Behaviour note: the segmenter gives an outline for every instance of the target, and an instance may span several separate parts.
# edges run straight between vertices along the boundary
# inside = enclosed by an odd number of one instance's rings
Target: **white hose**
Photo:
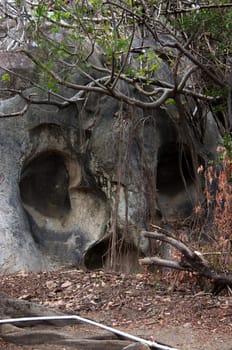
[[[145,344],[154,349],[161,350],[178,350],[176,348],[158,343],[154,341],[151,341],[145,340],[141,338],[127,333],[102,324],[82,317],[75,315],[68,315],[66,316],[51,316],[31,317],[15,318],[11,318],[0,320],[0,324],[12,323],[23,322],[37,321],[66,320],[75,320],[95,326],[127,339],[128,339]]]

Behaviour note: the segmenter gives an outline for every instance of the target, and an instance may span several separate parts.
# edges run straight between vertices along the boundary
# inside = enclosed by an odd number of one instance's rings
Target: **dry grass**
[[[220,162],[219,167],[209,166],[205,172],[205,179],[206,186],[205,191],[207,204],[207,208],[211,222],[207,229],[211,231],[207,233],[207,236],[211,238],[210,243],[207,247],[208,252],[205,252],[209,261],[213,264],[213,266],[221,270],[232,270],[232,200],[232,159],[227,149],[221,146],[218,150],[220,153]]]

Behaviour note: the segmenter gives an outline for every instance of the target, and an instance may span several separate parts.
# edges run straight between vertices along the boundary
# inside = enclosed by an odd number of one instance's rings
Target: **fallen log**
[[[232,273],[228,272],[220,271],[216,271],[203,256],[202,254],[197,251],[193,251],[183,242],[172,236],[169,232],[164,229],[154,225],[155,231],[151,232],[147,231],[142,231],[141,234],[145,237],[154,239],[162,241],[171,245],[177,249],[182,254],[179,261],[164,259],[157,257],[146,257],[142,259],[139,259],[139,265],[154,265],[176,269],[178,270],[196,272],[199,276],[204,277],[210,280],[213,286],[213,291],[215,294],[227,286],[232,287]]]

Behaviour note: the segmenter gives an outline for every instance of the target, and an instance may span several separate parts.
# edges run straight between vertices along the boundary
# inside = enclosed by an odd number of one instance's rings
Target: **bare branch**
[[[133,28],[130,41],[129,46],[124,59],[124,62],[123,62],[121,67],[112,85],[112,87],[113,89],[116,85],[120,77],[126,66],[127,65],[131,50],[134,38],[135,32],[135,25],[133,21]]]
[[[156,257],[148,257],[141,259],[139,259],[139,263],[142,265],[156,264],[154,265],[162,266],[179,270],[194,271],[200,275],[211,280],[215,287],[220,286],[223,288],[227,285],[232,286],[232,273],[226,272],[216,271],[209,265],[208,261],[204,258],[202,254],[196,251],[193,252],[189,247],[181,241],[171,236],[167,231],[162,228],[158,226],[153,225],[158,231],[152,232],[143,231],[140,233],[146,237],[157,239],[170,244],[181,252],[182,254],[180,261],[176,261],[163,259]]]
[[[146,78],[141,76],[134,78],[130,78],[124,74],[120,74],[120,79],[123,80],[136,88],[138,92],[140,92],[145,96],[150,97],[154,96],[163,91],[163,88],[167,88],[173,91],[175,90],[175,86],[173,84],[157,79],[150,80],[150,88],[156,86],[158,86],[151,91],[148,91],[143,89],[139,84],[141,83],[145,85],[148,83]],[[179,88],[177,93],[181,93],[185,95],[191,96],[198,99],[203,100],[210,101],[215,100],[215,96],[210,96],[202,94],[196,91],[190,89],[183,86],[181,90]],[[96,70],[105,73],[110,74],[110,70],[106,68],[99,67],[94,65],[90,65]],[[191,70],[185,77],[188,78],[192,72]],[[193,68],[196,66],[192,67]]]
[[[142,265],[155,265],[164,267],[171,268],[179,270],[183,270],[183,266],[179,263],[178,262],[169,260],[156,257],[146,257],[142,259],[139,259],[139,264]]]
[[[136,106],[142,108],[152,108],[152,109],[160,107],[168,98],[172,97],[173,93],[172,90],[168,89],[164,89],[162,94],[156,101],[150,102],[144,102],[140,100],[133,98],[121,93],[119,90],[114,89],[112,92],[112,96],[120,100],[125,102],[130,105]]]
[[[170,235],[168,232],[163,229],[162,228],[162,232],[155,231],[153,232],[142,231],[141,234],[145,236],[144,237],[157,239],[170,244],[177,249],[184,255],[189,258],[192,259],[194,258],[194,253],[182,242],[178,240],[171,236]],[[159,230],[161,229],[157,227]]]
[[[217,85],[221,87],[225,87],[225,82],[222,81],[218,79],[214,73],[212,72],[203,64],[192,55],[189,50],[188,50],[182,45],[178,42],[176,41],[175,43],[171,43],[165,44],[164,45],[171,47],[176,48],[179,50],[194,63],[203,71],[207,74],[210,79]]]
[[[29,51],[25,49],[22,49],[18,51],[26,54],[37,66],[41,68],[46,72],[59,84],[72,89],[81,90],[92,91],[101,93],[108,94],[106,88],[101,88],[93,86],[89,87],[88,85],[81,85],[73,83],[66,81],[60,77],[57,73],[52,70],[47,68],[46,65],[41,62],[33,55]]]
[[[96,92],[114,97],[129,104],[142,108],[157,108],[161,106],[168,98],[172,97],[172,90],[168,89],[164,89],[162,95],[156,101],[148,102],[144,102],[140,100],[130,97],[122,93],[116,89],[112,89],[108,86],[100,85],[100,81],[108,81],[108,77],[101,78],[99,81],[94,80],[89,74],[85,72],[84,74],[92,79],[99,86],[81,85],[69,82],[64,80],[55,72],[51,69],[48,69],[46,65],[41,62],[26,49],[22,49],[18,51],[25,53],[36,65],[40,67],[45,71],[53,78],[57,81],[57,83],[72,89]]]
[[[186,82],[192,73],[196,71],[199,68],[195,66],[194,66],[190,68],[185,74],[181,80],[181,81],[178,85],[177,89],[178,91],[182,91],[183,90],[186,83]]]
[[[228,3],[226,4],[220,3],[222,4],[212,4],[204,5],[196,4],[195,6],[186,8],[177,8],[174,10],[165,10],[161,12],[163,15],[167,14],[178,15],[182,13],[196,12],[202,10],[215,9],[232,8],[232,3]]]

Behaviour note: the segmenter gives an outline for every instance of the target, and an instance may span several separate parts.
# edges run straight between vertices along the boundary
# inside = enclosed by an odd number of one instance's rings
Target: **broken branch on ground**
[[[164,259],[157,257],[146,257],[142,259],[139,259],[139,265],[155,265],[179,270],[195,272],[200,276],[209,279],[213,285],[213,291],[216,292],[223,289],[228,286],[232,287],[232,273],[221,271],[216,271],[203,256],[202,254],[197,251],[193,251],[183,242],[172,236],[169,232],[162,228],[158,226],[152,225],[156,229],[152,232],[146,231],[142,231],[141,234],[145,237],[154,239],[162,241],[169,244],[175,248],[181,253],[181,257],[179,261]]]

